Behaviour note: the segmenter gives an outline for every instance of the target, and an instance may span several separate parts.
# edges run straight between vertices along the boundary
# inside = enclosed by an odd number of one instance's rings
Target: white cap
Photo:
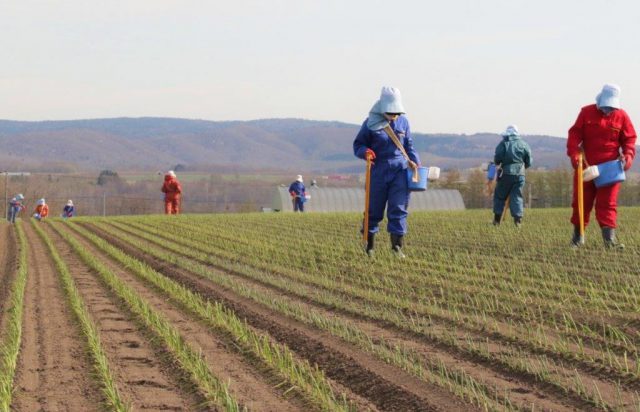
[[[302,175],[297,175],[296,180],[297,181],[302,183],[303,182],[303,178]]]
[[[171,176],[172,177],[176,177],[176,175],[174,171],[173,170],[169,170],[167,173],[167,175]]]
[[[42,198],[38,200],[37,203],[39,205],[44,205],[46,203],[44,198]]]
[[[519,134],[518,127],[515,125],[508,125],[506,129],[500,134],[504,137],[509,136],[518,136]]]
[[[619,86],[614,84],[605,84],[602,89],[602,90],[596,97],[597,108],[605,107],[609,107],[619,109],[620,107],[620,95],[621,91]]]
[[[70,198],[67,202],[67,205],[72,206],[73,206],[73,202]]]
[[[379,108],[381,113],[406,113],[402,104],[400,91],[396,88],[388,86],[384,86],[381,91],[380,100],[379,98],[380,106]]]

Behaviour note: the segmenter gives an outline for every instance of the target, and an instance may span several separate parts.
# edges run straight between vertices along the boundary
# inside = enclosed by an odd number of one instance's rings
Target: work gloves
[[[376,158],[376,154],[375,153],[372,149],[368,148],[365,151],[365,159],[368,160],[373,160]]]

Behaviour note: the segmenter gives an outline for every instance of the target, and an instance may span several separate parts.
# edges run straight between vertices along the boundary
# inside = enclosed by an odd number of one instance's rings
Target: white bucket
[[[599,171],[597,166],[590,166],[583,170],[583,180],[584,182],[588,182],[593,180],[599,176]]]
[[[440,175],[440,168],[438,167],[429,167],[428,174],[428,180],[435,180],[439,179]]]

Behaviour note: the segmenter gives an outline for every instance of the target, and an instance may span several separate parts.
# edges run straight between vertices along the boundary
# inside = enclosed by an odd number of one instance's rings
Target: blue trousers
[[[387,229],[389,233],[397,235],[405,235],[407,232],[407,225],[408,207],[410,195],[408,188],[406,169],[389,167],[382,162],[376,164],[372,167],[371,178],[369,206],[369,233],[377,233],[379,230],[379,222],[383,219],[386,206],[387,211],[387,216],[388,222]]]
[[[8,218],[9,222],[14,223],[17,216],[20,211],[20,207],[10,206],[9,210],[9,214]]]
[[[293,200],[293,206],[294,212],[301,211],[299,212],[304,212],[304,203],[300,197],[295,197]]]
[[[525,183],[525,175],[504,175],[498,179],[494,193],[494,199],[493,210],[494,214],[502,214],[504,210],[506,199],[509,198],[511,217],[522,217],[524,212],[523,188]]]

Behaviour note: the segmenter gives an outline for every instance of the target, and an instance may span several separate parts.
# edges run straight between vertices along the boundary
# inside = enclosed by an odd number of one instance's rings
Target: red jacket
[[[165,180],[161,190],[165,195],[165,200],[173,200],[179,198],[182,191],[181,186],[179,182],[176,178],[169,175],[165,175]]]
[[[599,110],[596,105],[592,104],[582,108],[573,126],[569,129],[567,145],[567,154],[571,159],[578,155],[581,146],[584,150],[586,161],[590,166],[617,159],[620,155],[619,149],[622,149],[622,155],[630,155],[632,160],[635,156],[635,145],[637,136],[630,118],[624,110],[618,109],[606,115]]]
[[[34,213],[36,213],[38,214],[43,218],[47,217],[48,215],[49,210],[48,205],[44,204],[45,205],[37,205]]]

